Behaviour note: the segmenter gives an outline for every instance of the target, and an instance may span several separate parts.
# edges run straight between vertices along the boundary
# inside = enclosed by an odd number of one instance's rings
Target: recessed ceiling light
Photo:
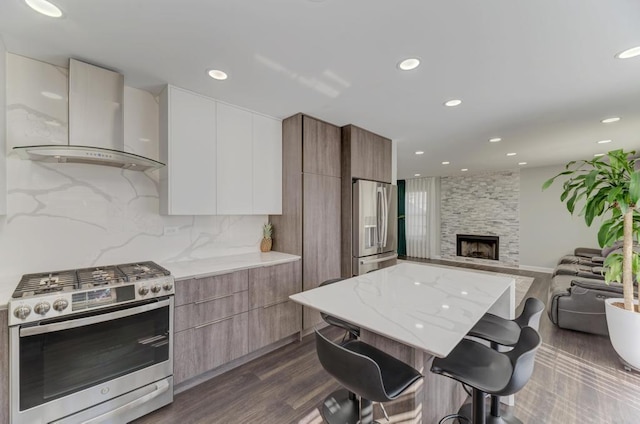
[[[489,142],[494,143],[502,141],[502,139],[498,137],[494,138],[489,139]]]
[[[616,55],[617,58],[622,59],[626,59],[635,57],[640,55],[640,46],[636,46],[636,47],[631,48],[621,52]]]
[[[415,153],[416,155],[420,155],[424,154],[424,151],[416,151]]]
[[[610,143],[613,141],[611,140],[601,140],[596,143],[601,144],[605,144]]]
[[[514,152],[509,152],[511,153],[507,153],[506,156],[514,156],[518,154]]]
[[[601,157],[605,155],[604,153],[598,153],[593,155],[595,156],[593,157]]]
[[[58,18],[63,15],[61,10],[57,6],[46,0],[25,0],[25,3],[30,7],[37,12],[49,17]]]
[[[208,71],[208,75],[212,78],[216,79],[217,80],[226,80],[228,77],[228,75],[224,72],[220,70],[213,69]]]
[[[462,102],[462,100],[456,99],[451,99],[453,100],[446,101],[444,104],[445,106],[450,107],[454,107],[460,105]]]
[[[40,93],[45,97],[56,100],[61,100],[64,98],[60,95],[52,92],[44,91]]]
[[[141,137],[140,139],[139,137],[139,141],[144,142],[148,142],[152,141],[148,138]]]
[[[416,323],[415,326],[417,329],[421,329],[425,327],[424,326],[422,323]]]
[[[417,173],[413,175],[416,177],[418,177],[422,175],[418,173]]]
[[[462,172],[466,172],[469,170],[466,168],[462,168],[461,170]]]
[[[398,68],[405,71],[412,70],[416,68],[420,65],[420,60],[417,58],[408,58],[398,63]]]
[[[49,120],[45,121],[45,123],[51,126],[59,127],[62,125],[58,122],[53,120]]]
[[[518,165],[527,165],[527,162],[519,162]]]
[[[448,161],[444,161],[443,160],[442,165],[448,165],[451,163]]]
[[[609,118],[603,119],[601,122],[606,124],[611,123],[612,123],[620,121],[621,118],[619,117],[611,117]]]

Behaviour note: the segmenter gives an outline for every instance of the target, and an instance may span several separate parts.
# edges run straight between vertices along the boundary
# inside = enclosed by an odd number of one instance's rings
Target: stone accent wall
[[[520,175],[518,170],[505,171],[461,176],[441,177],[441,259],[460,260],[478,262],[486,264],[499,264],[511,266],[519,266],[519,199]],[[499,237],[499,261],[456,257],[456,234],[494,235]]]

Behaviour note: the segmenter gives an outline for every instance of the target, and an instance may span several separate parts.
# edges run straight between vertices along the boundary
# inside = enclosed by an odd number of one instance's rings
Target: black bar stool
[[[538,331],[540,319],[545,308],[544,303],[536,298],[531,297],[526,299],[524,308],[521,313],[516,319],[512,320],[505,319],[489,313],[485,314],[477,324],[471,329],[467,335],[482,339],[490,342],[493,349],[498,350],[499,346],[503,346],[512,347],[517,344],[522,327],[530,327]],[[491,395],[491,405],[490,410],[487,416],[487,421],[496,424],[500,423],[517,424],[521,424],[520,420],[512,416],[501,416],[500,411],[500,397],[495,395]],[[464,409],[460,410],[459,414],[468,418],[472,417],[471,404],[466,404]]]
[[[467,339],[462,340],[446,358],[435,358],[432,364],[431,371],[451,378],[473,387],[472,404],[472,424],[480,424],[493,423],[492,419],[487,420],[485,401],[485,394],[500,396],[506,396],[514,394],[523,388],[530,378],[534,369],[535,353],[541,342],[538,332],[530,327],[523,327],[520,332],[519,338],[511,351],[502,353],[484,345]],[[464,404],[458,413],[441,419],[441,423],[450,418],[468,418],[460,413],[465,407]]]
[[[370,345],[358,340],[350,340],[340,345],[334,343],[315,330],[317,355],[324,369],[342,385],[348,390],[360,397],[358,416],[342,414],[340,410],[333,411],[328,415],[322,415],[329,424],[374,424],[372,402],[386,402],[395,399],[399,396],[422,376],[418,371],[401,361]]]

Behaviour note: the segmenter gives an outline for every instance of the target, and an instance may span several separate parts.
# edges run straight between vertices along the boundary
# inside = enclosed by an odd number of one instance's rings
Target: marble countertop
[[[177,281],[193,278],[197,278],[222,274],[240,270],[280,264],[299,260],[300,256],[272,251],[264,253],[259,252],[209,258],[175,262],[159,262],[159,264],[169,270]],[[20,280],[21,275],[11,276],[0,277],[0,309],[5,309],[7,304]]]
[[[260,252],[226,256],[167,263],[161,262],[159,264],[169,270],[177,281],[193,278],[200,278],[222,274],[240,270],[280,264],[300,260],[300,256],[293,255],[279,252],[272,251],[264,253]]]
[[[513,278],[412,263],[403,263],[391,267],[290,296],[292,300],[357,325],[371,331],[439,357],[446,357],[475,324],[509,288],[515,288],[515,282]]]

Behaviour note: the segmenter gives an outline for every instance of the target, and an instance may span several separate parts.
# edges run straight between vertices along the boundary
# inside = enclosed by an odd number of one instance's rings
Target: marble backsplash
[[[0,218],[0,284],[18,284],[6,279],[28,273],[146,260],[169,262],[259,251],[261,228],[268,216],[159,216],[158,175],[143,173],[102,166],[32,162],[9,156],[7,160],[8,192],[8,215]]]

